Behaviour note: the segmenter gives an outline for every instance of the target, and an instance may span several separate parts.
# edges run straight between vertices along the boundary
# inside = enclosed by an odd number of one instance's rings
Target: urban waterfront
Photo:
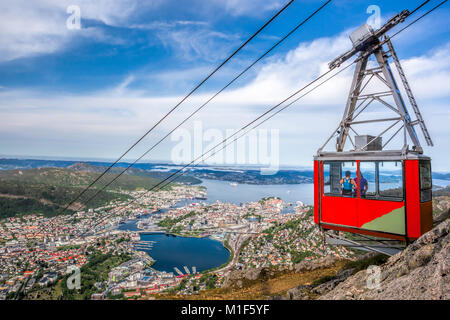
[[[230,253],[219,241],[211,239],[207,237],[201,238],[196,238],[175,236],[164,234],[140,234],[140,240],[145,242],[150,241],[155,242],[151,249],[138,249],[147,253],[156,261],[153,268],[159,271],[174,272],[174,266],[183,271],[183,267],[187,266],[191,272],[194,265],[198,272],[217,267],[223,264],[228,260]],[[309,204],[313,202],[313,184],[279,185],[257,185],[243,184],[231,185],[230,182],[224,181],[206,179],[202,179],[202,186],[207,187],[207,200],[182,200],[172,208],[179,207],[194,202],[198,202],[213,203],[217,201],[237,204],[258,201],[263,198],[272,196],[279,197],[288,202],[294,203],[300,201]],[[138,219],[134,219],[120,225],[117,229],[125,231],[138,231],[137,225]],[[293,208],[286,208],[286,211],[293,211]]]

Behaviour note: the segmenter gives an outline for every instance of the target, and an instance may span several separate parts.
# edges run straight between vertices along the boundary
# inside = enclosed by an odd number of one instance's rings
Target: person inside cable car
[[[345,173],[345,177],[341,179],[340,183],[342,187],[342,195],[353,196],[353,189],[356,189],[357,187],[355,180],[351,178],[351,173],[350,171],[346,171]]]
[[[359,185],[360,189],[360,196],[361,198],[365,198],[367,190],[368,190],[368,182],[364,177],[362,173],[360,171],[360,174],[361,180]],[[357,176],[354,180],[356,184],[357,186],[358,184],[358,178]],[[354,191],[354,195],[356,198],[357,194],[356,191],[357,189],[355,187]]]

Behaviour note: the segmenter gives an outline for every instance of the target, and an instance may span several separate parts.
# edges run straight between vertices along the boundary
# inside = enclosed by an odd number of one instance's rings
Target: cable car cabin
[[[408,242],[416,239],[431,229],[433,225],[432,210],[432,183],[430,158],[417,153],[403,155],[399,152],[378,151],[380,152],[348,152],[322,153],[315,157],[314,164],[314,215],[315,223],[325,230],[336,230],[404,241]]]

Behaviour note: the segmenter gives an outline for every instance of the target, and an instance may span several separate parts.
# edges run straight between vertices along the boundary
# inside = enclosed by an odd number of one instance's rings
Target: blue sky
[[[74,1],[57,0],[0,2],[0,116],[3,120],[0,130],[0,154],[4,155],[85,158],[115,158],[150,127],[199,81],[232,52],[286,2],[275,0],[209,0],[174,1],[170,0],[138,1],[126,0]],[[366,12],[369,5],[379,5],[382,21],[403,9],[414,9],[421,1],[342,1],[334,1],[192,120],[203,121],[203,127],[222,130],[238,128],[324,71],[328,62],[352,46],[347,35],[371,16]],[[450,8],[447,4],[394,39],[394,42],[437,147],[425,150],[433,157],[435,170],[450,171],[447,160],[450,155],[448,118],[450,91],[450,35],[449,28]],[[265,124],[264,128],[280,130],[280,163],[287,165],[309,165],[316,150],[336,126],[342,114],[351,77],[350,70],[304,101]],[[324,1],[301,1],[297,0],[290,7],[153,133],[127,158],[132,159],[150,146],[200,104],[314,10]],[[81,10],[81,30],[67,30],[68,5],[78,5]],[[169,160],[174,142],[169,140],[155,150],[149,160]],[[441,1],[433,1],[424,10]],[[193,121],[183,126],[189,130]]]

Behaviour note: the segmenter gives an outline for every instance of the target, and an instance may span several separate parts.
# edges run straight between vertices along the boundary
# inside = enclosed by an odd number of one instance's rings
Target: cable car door
[[[326,223],[343,226],[353,227],[357,227],[358,202],[356,189],[354,189],[349,192],[344,192],[344,185],[340,183],[342,179],[350,178],[350,184],[357,176],[357,165],[356,161],[345,162],[341,161],[322,161],[321,165],[322,169],[321,179],[322,183],[321,196],[321,223]]]
[[[359,200],[358,227],[364,230],[380,232],[398,235],[406,235],[406,214],[404,197],[403,176],[403,166],[401,161],[360,161],[358,166],[360,174],[358,178]]]

